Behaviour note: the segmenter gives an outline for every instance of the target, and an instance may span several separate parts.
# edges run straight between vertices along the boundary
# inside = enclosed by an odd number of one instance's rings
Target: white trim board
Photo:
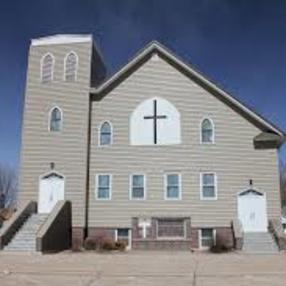
[[[56,35],[50,36],[33,39],[31,41],[31,45],[34,46],[50,45],[55,44],[66,44],[73,43],[92,42],[92,39],[93,41],[92,35],[76,35],[62,34],[58,34]]]

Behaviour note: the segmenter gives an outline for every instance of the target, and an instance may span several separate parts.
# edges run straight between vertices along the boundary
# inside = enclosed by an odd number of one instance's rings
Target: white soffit
[[[87,42],[91,42],[92,40],[92,35],[75,35],[69,34],[63,35],[65,34],[61,34],[57,35],[50,36],[34,39],[32,39],[31,44],[33,46],[49,45],[58,44],[80,43]]]

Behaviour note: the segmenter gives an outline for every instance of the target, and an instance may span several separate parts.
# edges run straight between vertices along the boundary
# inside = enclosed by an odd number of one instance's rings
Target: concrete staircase
[[[11,251],[36,251],[36,234],[40,227],[44,222],[47,218],[47,214],[32,214],[19,230],[17,232],[8,245],[5,246],[4,250]]]
[[[271,233],[267,232],[254,232],[252,233],[244,233],[243,238],[243,249],[242,247],[243,252],[251,254],[274,254],[279,252],[278,246],[277,245]]]

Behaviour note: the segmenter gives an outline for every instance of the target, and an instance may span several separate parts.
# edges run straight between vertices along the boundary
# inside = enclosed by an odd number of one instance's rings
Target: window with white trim
[[[145,175],[135,174],[131,176],[131,199],[144,199],[145,197]]]
[[[201,126],[201,142],[204,143],[214,143],[214,128],[213,123],[210,119],[206,118],[202,121]]]
[[[131,230],[127,228],[120,228],[115,230],[115,241],[122,242],[125,244],[127,249],[130,249],[131,247]]]
[[[112,142],[112,131],[111,124],[107,121],[103,123],[100,128],[100,146],[106,145],[110,145]]]
[[[181,175],[176,173],[171,173],[173,174],[165,174],[165,198],[168,199],[172,200],[173,199],[180,199],[181,197]]]
[[[201,198],[204,199],[216,199],[217,197],[217,179],[215,174],[213,173],[201,173],[201,179],[200,177],[201,183]]]
[[[64,77],[65,81],[69,82],[73,82],[76,81],[77,76],[78,58],[77,54],[73,53],[75,52],[71,52],[66,56],[65,61],[65,66],[64,73],[65,71]]]
[[[185,238],[185,220],[180,218],[162,218],[157,220],[157,237],[160,238]]]
[[[208,248],[212,247],[215,243],[215,230],[211,228],[202,228],[200,231],[200,247],[203,248]]]
[[[42,83],[48,83],[52,81],[53,79],[53,74],[54,62],[54,58],[51,54],[47,54],[42,58],[41,65],[41,79]]]
[[[97,175],[97,187],[96,194],[97,199],[99,199],[106,200],[111,199],[111,175],[107,174],[99,174],[101,175]]]
[[[51,110],[50,115],[49,130],[52,132],[61,131],[62,123],[62,114],[61,110],[57,107],[55,107]]]

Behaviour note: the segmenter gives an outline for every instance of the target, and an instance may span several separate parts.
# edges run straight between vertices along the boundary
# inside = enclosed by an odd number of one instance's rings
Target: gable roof
[[[132,59],[116,73],[108,79],[102,83],[99,87],[90,89],[90,93],[94,95],[100,95],[107,92],[122,81],[140,67],[144,63],[148,60],[155,54],[157,54],[179,70],[184,74],[189,77],[201,86],[206,89],[216,97],[224,102],[263,131],[278,134],[281,138],[281,143],[286,139],[286,135],[283,131],[263,117],[240,101],[232,95],[219,87],[205,76],[190,65],[185,63],[185,62],[160,43],[156,41],[153,41],[144,48]]]

